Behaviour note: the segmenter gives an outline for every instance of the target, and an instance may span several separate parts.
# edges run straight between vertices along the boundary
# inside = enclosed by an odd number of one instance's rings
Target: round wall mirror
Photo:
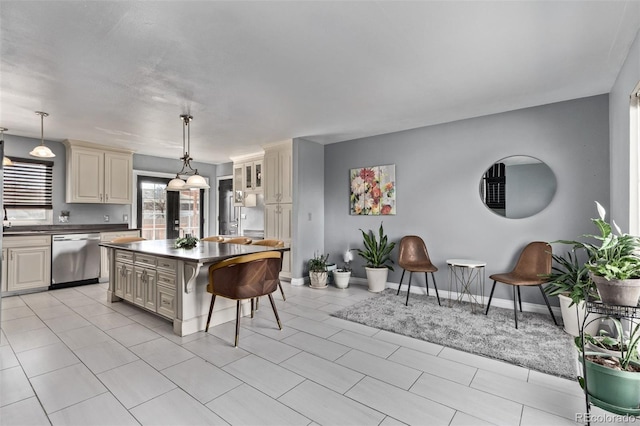
[[[533,157],[520,155],[507,157],[499,160],[490,166],[483,175],[480,182],[480,198],[487,208],[496,214],[508,218],[516,219],[529,217],[538,213],[548,206],[555,195],[557,184],[553,171],[542,161]]]

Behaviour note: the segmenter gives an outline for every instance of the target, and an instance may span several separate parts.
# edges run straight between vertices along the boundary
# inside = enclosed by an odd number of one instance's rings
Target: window
[[[4,166],[3,200],[7,218],[12,225],[52,224],[52,192],[53,162],[13,157],[9,157],[14,165]]]

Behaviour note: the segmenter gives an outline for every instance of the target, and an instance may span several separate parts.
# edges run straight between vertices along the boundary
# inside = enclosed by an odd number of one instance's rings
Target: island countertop
[[[101,242],[99,245],[104,247],[135,252],[193,262],[203,264],[217,262],[229,258],[253,253],[269,251],[289,251],[289,247],[277,248],[264,246],[222,243],[205,241],[199,241],[196,247],[191,249],[179,248],[174,248],[175,239],[167,240],[148,240],[126,243]]]

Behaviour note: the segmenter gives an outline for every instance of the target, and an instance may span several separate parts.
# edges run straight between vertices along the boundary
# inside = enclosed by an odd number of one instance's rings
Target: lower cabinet
[[[13,292],[38,288],[49,287],[51,284],[51,237],[47,235],[37,235],[39,236],[11,237],[7,237],[3,238],[2,263],[3,267],[2,280],[3,278],[2,289],[4,291]]]
[[[100,232],[100,242],[109,242],[116,238],[120,237],[135,236],[140,236],[140,230],[123,230],[119,231]],[[100,247],[100,254],[101,265],[100,274],[100,282],[104,282],[108,280],[109,276],[109,262],[108,249],[104,247]]]
[[[176,308],[177,264],[176,260],[134,253],[117,249],[116,254],[116,275],[113,279],[113,287],[115,295],[146,309],[172,320],[176,318]]]

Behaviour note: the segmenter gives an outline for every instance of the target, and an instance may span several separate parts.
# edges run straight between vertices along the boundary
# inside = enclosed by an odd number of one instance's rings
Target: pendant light
[[[9,158],[5,156],[3,156],[2,165],[5,166],[12,166],[13,164],[12,160]],[[1,127],[0,128],[0,142],[4,143],[4,132],[8,130],[7,128]]]
[[[31,156],[43,158],[48,158],[55,157],[55,155],[49,148],[44,145],[44,141],[43,122],[45,116],[46,118],[49,114],[45,112],[38,111],[34,112],[41,117],[41,145],[35,147],[30,153]]]
[[[211,188],[200,174],[199,176],[197,169],[193,169],[190,164],[192,160],[189,154],[190,146],[190,131],[189,124],[193,118],[191,115],[179,115],[183,122],[183,147],[184,155],[179,159],[183,161],[182,169],[176,174],[176,177],[169,182],[166,188],[167,191],[178,191],[190,189],[195,190]],[[181,175],[185,176],[189,176],[186,181],[181,178]],[[186,142],[185,139],[185,132],[186,134]]]

